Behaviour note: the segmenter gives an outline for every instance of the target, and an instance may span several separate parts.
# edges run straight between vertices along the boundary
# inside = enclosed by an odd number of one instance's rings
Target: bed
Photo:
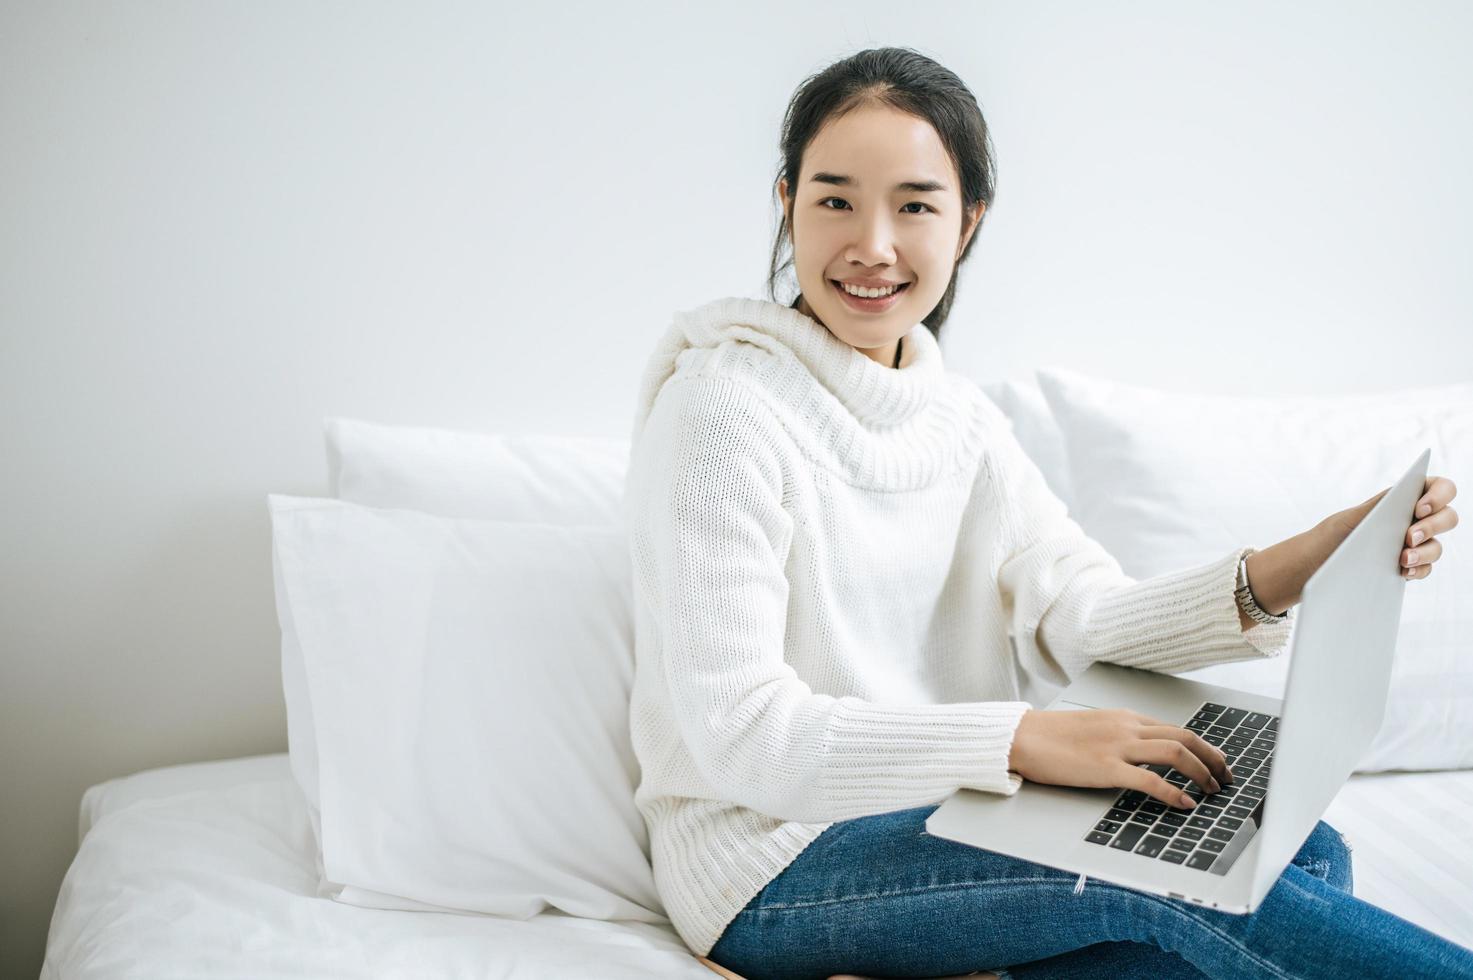
[[[360,908],[319,897],[311,827],[302,793],[292,778],[286,753],[152,769],[89,787],[81,801],[79,850],[62,883],[48,937],[42,978],[190,978],[231,977],[276,978],[495,977],[510,980],[594,976],[623,980],[663,977],[714,980],[671,928],[636,922],[610,922],[578,918],[550,910],[524,921],[481,915]]]
[[[61,885],[49,931],[42,980],[242,977],[713,978],[662,914],[632,798],[640,770],[627,736],[633,656],[628,627],[625,543],[617,534],[628,445],[620,441],[415,428],[333,417],[324,420],[331,497],[269,495],[289,752],[152,769],[90,786],[81,800],[79,849]],[[1255,434],[1286,413],[1310,411],[1298,401],[1204,401],[1053,372],[1039,388],[1007,385],[990,392],[1061,500],[1141,578],[1160,554],[1180,565],[1209,559],[1243,542],[1279,540],[1307,514],[1326,514],[1344,485],[1371,487],[1409,445],[1431,445],[1447,459],[1469,459],[1473,387],[1316,403],[1316,422],[1277,432],[1275,468],[1261,471]],[[1455,942],[1473,947],[1473,842],[1464,829],[1473,810],[1473,673],[1464,640],[1473,624],[1468,575],[1454,559],[1409,594],[1382,735],[1325,815],[1353,846],[1355,894]],[[572,915],[553,905],[527,919],[473,910],[496,889],[473,861],[531,853],[524,841],[634,898],[609,916]],[[1219,665],[1201,680],[1279,697],[1286,660]],[[399,900],[431,903],[415,911],[323,893],[324,882],[349,882]],[[1329,496],[1290,513],[1259,486],[1308,487]],[[473,819],[470,846],[443,847],[466,813],[505,816],[505,825]],[[335,869],[351,851],[353,876],[323,878],[320,839],[332,841]],[[1025,700],[1045,704],[1053,695],[1025,678]],[[515,885],[538,895],[545,881],[532,876]],[[578,814],[579,821],[546,821],[547,812]],[[1262,499],[1261,514],[1234,511]],[[419,753],[400,751],[409,731]],[[1214,474],[1205,485],[1181,475]]]
[[[41,980],[99,978],[326,977],[629,978],[670,977],[713,980],[670,926],[582,919],[551,910],[524,921],[477,915],[359,908],[317,896],[312,834],[304,799],[293,779],[285,753],[150,769],[89,787],[81,801],[79,850],[64,879],[51,923]],[[1473,807],[1473,771],[1368,774],[1353,776],[1325,816],[1354,846],[1355,894],[1459,943],[1473,946],[1473,842],[1464,830]]]

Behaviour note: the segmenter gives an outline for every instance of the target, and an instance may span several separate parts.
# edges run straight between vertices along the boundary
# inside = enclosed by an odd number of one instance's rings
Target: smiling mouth
[[[911,283],[907,282],[898,284],[896,289],[889,294],[873,298],[856,296],[844,289],[840,280],[828,280],[848,307],[854,310],[862,312],[883,312],[895,305]]]

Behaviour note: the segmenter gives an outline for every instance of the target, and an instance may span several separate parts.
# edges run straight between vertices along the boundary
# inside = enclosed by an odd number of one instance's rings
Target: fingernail
[[[1407,560],[1409,565],[1415,564],[1419,556],[1418,551],[1412,550],[1408,552]]]
[[[1423,502],[1418,508],[1418,516],[1425,516],[1430,512],[1431,508],[1430,503]]]
[[[1191,797],[1184,793],[1180,795],[1180,805],[1189,808],[1193,808],[1197,805]]]
[[[1425,536],[1423,531],[1419,529],[1413,532],[1411,538],[1411,544],[1415,546],[1421,542]]]

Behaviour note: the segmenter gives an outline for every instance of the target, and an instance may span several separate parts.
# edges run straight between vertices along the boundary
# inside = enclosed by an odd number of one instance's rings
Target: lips
[[[831,280],[837,284],[842,285],[848,285],[860,288],[885,288],[893,286],[908,286],[910,281],[887,281],[879,280],[875,281]]]
[[[876,298],[860,297],[850,293],[841,286],[839,280],[830,280],[842,302],[852,310],[863,313],[883,313],[898,303],[909,283],[899,283],[897,288],[890,293]]]

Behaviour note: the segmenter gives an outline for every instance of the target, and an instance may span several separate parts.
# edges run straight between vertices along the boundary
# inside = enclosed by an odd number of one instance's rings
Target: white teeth
[[[899,286],[893,286],[882,289],[878,288],[856,287],[846,283],[840,283],[841,287],[847,292],[858,297],[871,298],[876,298],[889,295],[897,290]]]

